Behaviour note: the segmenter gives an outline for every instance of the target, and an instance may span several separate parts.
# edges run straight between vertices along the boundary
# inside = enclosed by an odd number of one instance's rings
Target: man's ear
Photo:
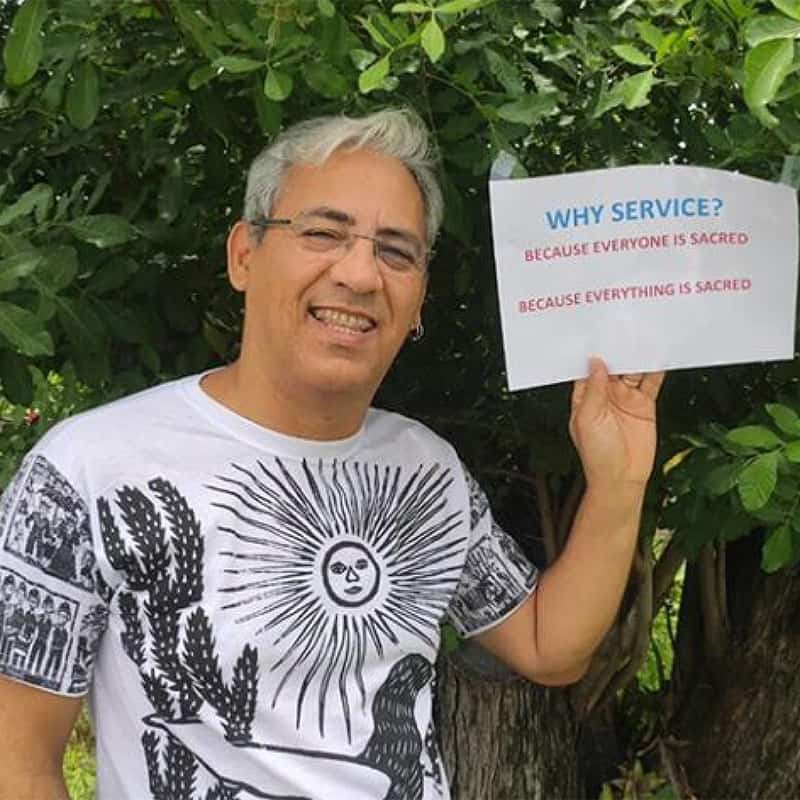
[[[250,228],[246,222],[239,220],[234,224],[227,238],[227,270],[230,283],[235,290],[241,292],[246,291],[248,285],[250,272],[250,262],[257,245]]]
[[[422,312],[427,295],[428,281],[428,275],[426,271],[423,278],[417,310],[414,320],[414,327],[411,328],[413,332],[420,323],[421,325],[422,317]]]

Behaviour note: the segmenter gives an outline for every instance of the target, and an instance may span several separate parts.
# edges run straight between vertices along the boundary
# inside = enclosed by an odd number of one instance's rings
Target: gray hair
[[[419,187],[425,211],[427,246],[432,248],[443,219],[443,197],[435,172],[437,159],[430,135],[422,119],[412,110],[403,108],[382,110],[361,118],[342,116],[323,116],[295,124],[282,133],[256,157],[249,170],[245,197],[244,218],[250,221],[269,216],[287,172],[295,163],[318,165],[323,163],[338,149],[354,150],[364,147],[397,159],[411,172]]]

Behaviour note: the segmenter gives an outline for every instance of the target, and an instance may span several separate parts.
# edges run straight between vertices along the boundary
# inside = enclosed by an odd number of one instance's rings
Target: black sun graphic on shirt
[[[402,469],[346,461],[320,462],[314,467],[304,460],[295,475],[276,457],[271,468],[260,461],[251,470],[235,464],[231,475],[218,477],[211,489],[221,497],[214,505],[231,513],[232,525],[218,528],[247,547],[220,553],[232,564],[225,571],[238,579],[223,590],[232,598],[223,607],[237,611],[236,623],[255,625],[255,635],[269,635],[279,656],[270,668],[278,677],[272,700],[273,708],[283,692],[295,692],[295,724],[299,729],[306,702],[314,702],[320,735],[325,736],[326,709],[332,695],[340,706],[346,734],[350,740],[353,698],[365,709],[366,695],[363,673],[369,650],[382,657],[388,643],[396,645],[403,632],[435,648],[438,626],[460,575],[460,558],[468,535],[450,535],[464,522],[461,511],[449,512],[446,493],[453,480],[450,470],[435,465],[404,474]]]

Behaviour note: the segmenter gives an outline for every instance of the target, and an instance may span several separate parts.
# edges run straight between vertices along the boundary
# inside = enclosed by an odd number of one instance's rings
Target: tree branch
[[[578,472],[575,476],[571,485],[567,496],[561,508],[558,521],[557,540],[557,545],[559,552],[563,549],[569,534],[578,506],[583,495],[584,487],[584,480],[582,472]]]
[[[717,558],[724,558],[724,551],[718,554],[713,541],[703,546],[698,559],[698,574],[703,626],[704,649],[706,654],[706,660],[713,678],[717,683],[722,679],[724,672],[723,664],[727,645],[727,632],[725,622],[726,615],[720,607],[720,598],[717,585],[718,579]]]
[[[655,564],[653,576],[653,606],[656,610],[661,607],[674,581],[676,575],[686,560],[685,554],[676,544],[674,535]]]
[[[542,474],[537,474],[534,479],[543,541],[548,566],[554,562],[558,554],[557,545],[557,537],[550,492],[548,488],[546,479]]]
[[[645,658],[650,644],[650,632],[653,616],[653,571],[652,550],[649,542],[640,538],[637,547],[637,555],[634,564],[639,579],[636,599],[630,613],[635,621],[634,637],[629,657],[623,669],[616,674],[605,692],[606,696],[612,696],[625,687],[633,680]]]

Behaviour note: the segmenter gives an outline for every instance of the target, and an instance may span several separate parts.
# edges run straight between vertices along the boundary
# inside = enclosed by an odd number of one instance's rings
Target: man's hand
[[[575,381],[572,398],[572,407],[569,430],[580,457],[588,487],[594,489],[601,487],[614,491],[626,487],[643,489],[652,471],[656,446],[656,422],[655,403],[664,378],[663,372],[640,375],[610,376],[603,361],[598,358],[591,358],[589,378]]]

